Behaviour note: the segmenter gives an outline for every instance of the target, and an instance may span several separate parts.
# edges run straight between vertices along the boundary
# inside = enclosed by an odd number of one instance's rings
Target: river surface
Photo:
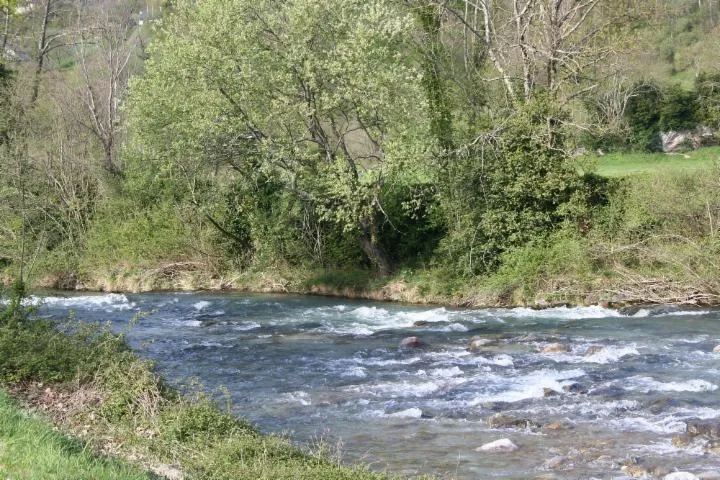
[[[683,432],[687,418],[720,419],[720,353],[711,352],[720,342],[720,311],[679,309],[671,306],[624,313],[603,308],[507,309],[456,310],[314,297],[164,293],[135,295],[46,296],[40,313],[58,318],[72,311],[78,319],[111,321],[114,329],[123,330],[137,313],[146,312],[128,334],[130,342],[142,355],[155,359],[162,374],[179,385],[196,376],[209,388],[227,387],[239,415],[256,423],[264,431],[290,434],[297,442],[312,444],[319,440],[342,445],[343,460],[368,462],[376,469],[411,475],[429,473],[444,478],[531,478],[552,472],[556,478],[623,478],[620,468],[622,460],[635,459],[646,465],[693,471],[720,470],[720,456],[705,453],[701,447],[674,448],[670,438]],[[489,428],[488,418],[499,413],[532,420],[533,428]],[[479,446],[506,437],[521,447],[513,453],[476,452]],[[473,353],[467,349],[472,336],[497,339],[498,344]],[[403,337],[418,336],[426,345],[422,348],[399,348]],[[570,349],[565,353],[541,353],[550,343],[562,343]],[[555,456],[568,457],[551,471],[545,463]]]

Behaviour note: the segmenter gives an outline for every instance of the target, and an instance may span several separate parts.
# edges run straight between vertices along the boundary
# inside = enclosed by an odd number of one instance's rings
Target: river
[[[624,460],[667,471],[678,469],[699,473],[720,468],[720,456],[706,453],[700,443],[678,448],[670,440],[684,431],[686,419],[720,419],[720,353],[711,352],[720,342],[720,311],[665,306],[628,313],[597,307],[547,309],[539,311],[524,308],[461,310],[299,296],[164,293],[133,295],[110,294],[62,296],[53,292],[43,299],[40,314],[59,318],[73,311],[77,319],[111,322],[115,330],[125,329],[132,318],[144,311],[129,333],[129,341],[142,355],[156,360],[160,372],[179,386],[194,376],[210,389],[227,388],[239,415],[256,423],[265,432],[288,433],[295,441],[312,444],[321,440],[340,447],[345,461],[364,461],[376,469],[411,475],[429,473],[445,478],[528,478],[552,472],[555,478],[623,478],[620,468]],[[497,413],[531,421],[527,427],[491,428],[487,420]],[[506,437],[521,448],[513,452],[497,453],[476,450],[480,445]],[[473,335],[498,341],[473,353],[467,348]],[[417,335],[425,345],[421,348],[400,348],[402,339]],[[554,342],[566,346],[567,352],[541,353]]]

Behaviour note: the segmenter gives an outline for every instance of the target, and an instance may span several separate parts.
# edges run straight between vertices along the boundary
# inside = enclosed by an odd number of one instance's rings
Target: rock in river
[[[551,343],[543,348],[541,352],[544,353],[567,353],[569,350],[568,346],[561,343]]]
[[[720,421],[716,420],[704,420],[692,419],[686,421],[686,433],[692,437],[703,436],[712,439],[720,439]]]
[[[419,337],[415,336],[411,336],[403,339],[400,344],[400,348],[419,348],[425,346],[425,344]]]
[[[488,426],[495,429],[504,428],[530,428],[539,427],[536,423],[528,419],[522,418],[517,418],[499,413],[492,416],[488,419]]]
[[[477,448],[476,451],[481,452],[511,452],[517,450],[519,447],[514,443],[510,439],[504,438],[483,445]]]
[[[470,341],[468,348],[468,350],[473,352],[482,350],[486,347],[495,346],[499,343],[497,339],[478,337],[473,337]]]
[[[720,345],[718,345],[714,347],[713,352],[716,353],[720,353]]]

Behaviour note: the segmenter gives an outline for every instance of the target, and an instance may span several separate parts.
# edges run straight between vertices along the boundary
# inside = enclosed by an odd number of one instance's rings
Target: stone
[[[544,353],[567,353],[569,350],[568,346],[560,343],[551,343],[543,348],[541,352]]]
[[[558,421],[556,421],[548,424],[544,426],[544,430],[552,431],[563,430],[569,427],[563,423]]]
[[[400,344],[400,348],[417,348],[422,347],[426,344],[417,336],[410,336],[412,337],[407,337],[402,340]]]
[[[559,394],[560,393],[555,390],[551,388],[545,387],[543,389],[543,396],[546,397],[550,397],[555,396]]]
[[[720,439],[720,421],[716,420],[703,420],[693,419],[686,421],[686,433],[692,437],[703,436],[712,439]]]
[[[524,429],[531,428],[539,426],[527,418],[517,418],[499,413],[492,416],[488,419],[488,426],[495,429],[504,428],[522,428]]]
[[[692,441],[693,437],[687,434],[684,434],[672,437],[671,442],[672,445],[677,448],[685,448],[689,446]]]
[[[713,348],[713,353],[720,353],[720,345],[718,345]]]
[[[698,480],[697,476],[689,472],[684,472],[680,471],[678,472],[674,472],[664,476],[663,479],[666,480]]]
[[[648,469],[640,465],[626,465],[621,468],[621,470],[624,474],[632,478],[645,478],[649,476]]]
[[[429,323],[428,321],[422,320],[418,320],[413,323],[414,326],[419,327],[423,327],[428,325]]]
[[[473,351],[478,351],[490,346],[495,346],[499,343],[497,339],[486,338],[480,337],[473,337],[470,341],[468,348],[468,350]]]
[[[586,394],[587,392],[587,388],[582,385],[578,383],[572,383],[568,385],[564,385],[562,388],[564,392],[574,394]]]
[[[558,455],[549,459],[545,463],[545,467],[552,470],[557,469],[561,467],[568,462],[568,457]]]
[[[491,442],[487,443],[477,448],[476,451],[481,452],[491,452],[495,453],[506,452],[511,452],[517,450],[519,447],[509,439],[505,438]]]
[[[604,347],[602,346],[593,345],[588,347],[584,354],[585,357],[591,356],[600,352],[603,351]]]

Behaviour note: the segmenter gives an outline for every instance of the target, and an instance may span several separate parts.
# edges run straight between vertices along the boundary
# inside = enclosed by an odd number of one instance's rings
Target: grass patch
[[[50,422],[36,415],[28,415],[5,393],[0,390],[0,477],[11,479],[54,479],[63,480],[67,479],[110,480],[137,480],[154,478],[136,467],[116,459],[106,458],[93,455],[88,445],[56,432]]]
[[[691,152],[674,154],[656,153],[614,153],[594,158],[597,166],[596,172],[600,175],[608,177],[622,177],[641,174],[670,173],[690,173],[713,168],[720,159],[720,147],[706,147]]]

